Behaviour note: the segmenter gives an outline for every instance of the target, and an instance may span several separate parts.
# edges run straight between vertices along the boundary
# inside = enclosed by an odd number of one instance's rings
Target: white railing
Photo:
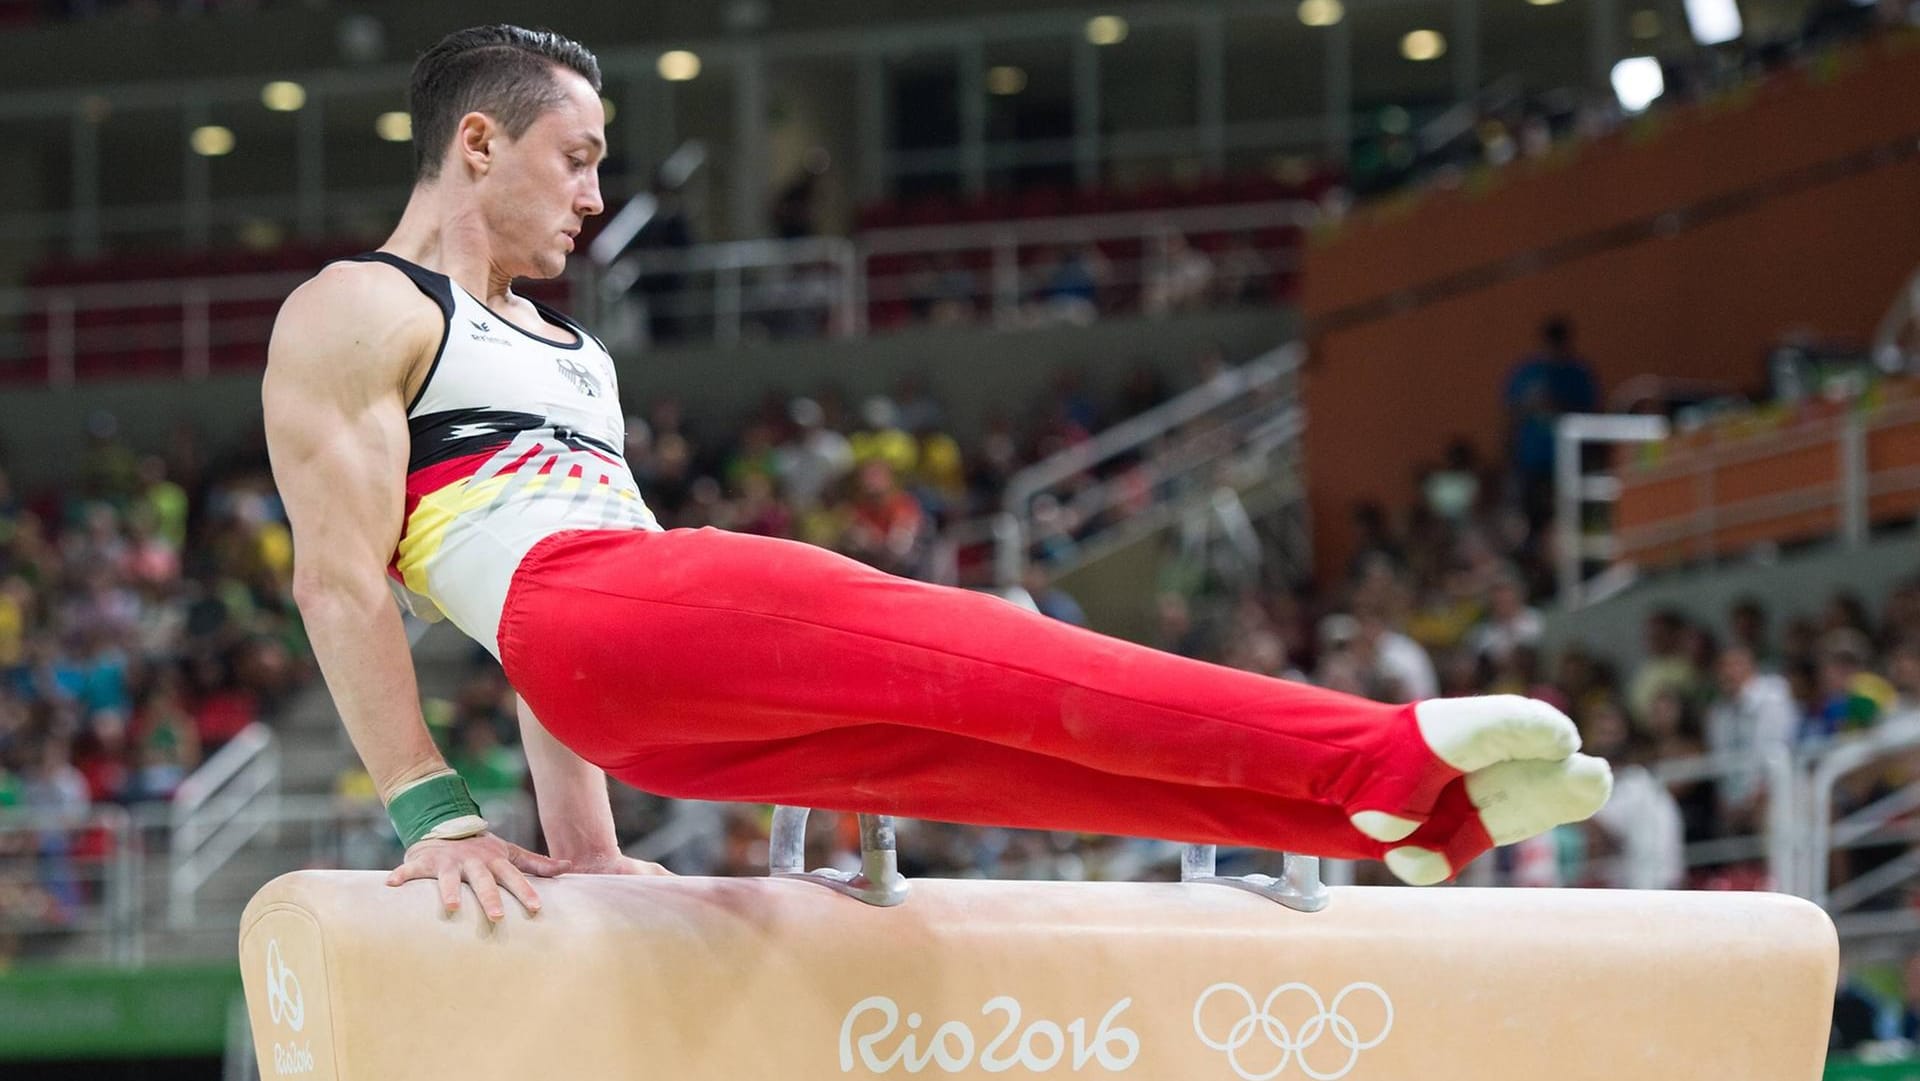
[[[1589,580],[1585,568],[1592,562],[1612,564],[1618,549],[1610,532],[1588,533],[1585,511],[1589,506],[1609,507],[1618,500],[1621,486],[1618,477],[1610,473],[1589,474],[1584,471],[1582,457],[1587,446],[1611,447],[1655,441],[1666,438],[1670,427],[1664,417],[1644,415],[1570,414],[1558,419],[1555,434],[1555,525],[1558,553],[1557,578],[1560,601],[1568,611],[1601,598],[1628,584],[1628,578],[1617,570]]]
[[[1008,480],[1001,511],[984,519],[958,523],[942,539],[948,567],[959,563],[957,553],[990,544],[990,555],[981,561],[992,570],[992,582],[963,581],[959,584],[1009,586],[1018,583],[1033,544],[1060,523],[1073,532],[1075,550],[1084,554],[1166,525],[1193,508],[1215,515],[1227,535],[1234,533],[1237,498],[1222,502],[1236,484],[1271,478],[1288,464],[1274,459],[1296,449],[1306,421],[1296,395],[1303,348],[1290,343],[1220,374],[1202,385],[1024,469]],[[1133,454],[1142,458],[1134,474],[1089,481],[1089,474]],[[1073,560],[1053,560],[1054,571],[1068,569]]]
[[[639,251],[622,257],[598,274],[596,314],[619,325],[625,297],[636,297],[636,333],[643,327],[672,326],[680,337],[708,337],[722,344],[736,344],[751,330],[773,337],[852,337],[864,332],[863,314],[859,306],[858,259],[853,241],[838,236],[787,240],[757,240]]]
[[[211,370],[214,350],[231,345],[266,346],[274,318],[272,311],[215,314],[214,305],[253,302],[276,304],[309,275],[304,273],[257,273],[126,282],[50,286],[0,291],[0,327],[13,323],[13,332],[0,331],[0,375],[36,361],[44,361],[46,382],[56,387],[71,386],[79,376],[80,357],[117,361],[115,367],[131,367],[130,358],[163,353],[170,359],[163,370],[190,379],[205,377]]]
[[[1779,432],[1671,454],[1664,463],[1626,473],[1583,475],[1579,461],[1582,446],[1657,441],[1667,437],[1666,422],[1660,417],[1576,415],[1561,418],[1556,453],[1558,580],[1561,602],[1568,610],[1601,600],[1629,584],[1646,558],[1709,565],[1744,546],[1828,537],[1851,549],[1865,544],[1877,519],[1897,521],[1908,514],[1920,485],[1920,466],[1906,449],[1911,433],[1920,429],[1920,400],[1908,398],[1799,421]],[[1684,485],[1685,510],[1622,529],[1610,522],[1594,527],[1582,513],[1588,505],[1616,503],[1628,485]],[[1807,465],[1823,457],[1828,464],[1807,480],[1790,480],[1754,493],[1756,476],[1772,458],[1792,462],[1795,468],[1779,471],[1786,477],[1807,477]],[[1587,568],[1596,563],[1607,566],[1598,576],[1587,578]],[[1722,470],[1735,474],[1732,484],[1722,477]],[[1893,509],[1876,510],[1883,501]]]
[[[966,308],[967,318],[998,326],[1185,310],[1233,303],[1242,290],[1271,302],[1275,277],[1294,272],[1298,255],[1290,248],[1253,250],[1254,242],[1268,229],[1304,227],[1319,213],[1311,202],[1280,202],[1218,207],[871,231],[852,239],[837,237],[733,242],[634,252],[601,269],[580,258],[569,271],[578,314],[616,346],[645,343],[652,327],[681,340],[731,344],[754,335],[775,338],[859,337],[869,333],[870,312],[895,304],[950,302]],[[210,374],[223,350],[243,346],[263,357],[277,306],[312,271],[276,271],[0,290],[0,378],[22,378],[62,387],[93,375],[168,374],[196,380]],[[1050,270],[1031,258],[1046,249],[1102,245],[1132,251],[1106,259],[1095,300],[1071,304],[1048,299]],[[1175,238],[1225,235],[1245,242],[1238,256],[1207,260],[1213,268],[1200,277],[1174,256]],[[936,262],[945,258],[992,265],[985,275],[966,269],[943,282]],[[917,258],[926,265],[889,270],[885,261]]]
[[[257,812],[262,805],[270,807],[279,796],[281,765],[277,741],[270,728],[258,721],[244,729],[189,776],[177,789],[169,814],[170,830],[169,922],[178,927],[191,921],[198,890],[271,819]]]
[[[389,868],[397,864],[402,851],[381,803],[318,795],[253,800],[234,812],[216,835],[201,834],[203,856],[217,837],[229,861],[243,850],[258,856],[220,876],[220,863],[205,863],[184,894],[177,860],[149,869],[149,846],[164,848],[181,834],[171,807],[156,803],[125,808],[101,804],[78,816],[19,809],[0,809],[0,935],[16,934],[44,954],[66,938],[111,964],[139,964],[156,934],[199,944],[209,951],[232,948],[234,921],[253,890],[273,875],[305,867]],[[483,811],[498,834],[520,845],[533,844],[536,820],[531,798],[516,793],[482,800]]]
[[[1832,854],[1896,840],[1920,840],[1914,821],[1895,825],[1920,807],[1920,785],[1909,785],[1835,820],[1836,790],[1845,777],[1920,745],[1920,715],[1907,715],[1888,721],[1872,732],[1831,745],[1813,764],[1807,775],[1806,801],[1810,820],[1815,826],[1807,845],[1804,885],[1806,897],[1840,914],[1896,885],[1920,877],[1920,856],[1914,851],[1838,887],[1832,881]]]
[[[140,883],[143,877],[144,861],[138,818],[124,808],[103,804],[78,815],[23,808],[0,809],[0,935],[14,935],[34,944],[50,935],[95,935],[101,949],[100,959],[115,964],[135,964],[141,960]]]
[[[1320,219],[1320,207],[1309,201],[1285,201],[1224,206],[875,230],[860,235],[861,280],[869,306],[897,303],[956,306],[963,315],[1001,326],[1137,312],[1159,314],[1186,306],[1211,306],[1230,277],[1235,289],[1270,297],[1277,279],[1299,270],[1298,250],[1258,246],[1259,233],[1274,229],[1308,229]],[[1101,245],[1138,252],[1099,256],[1094,303],[1077,309],[1047,301],[1050,267],[1030,258],[1049,249],[1091,251]],[[1193,236],[1224,236],[1241,243],[1232,256],[1246,265],[1222,267],[1220,257],[1196,253],[1205,263],[1183,264],[1178,245]],[[919,256],[924,265],[889,271],[876,268],[876,261]]]
[[[188,904],[185,919],[174,918],[171,872],[164,893],[149,888],[144,838],[165,835],[173,817],[166,805],[100,806],[78,815],[11,809],[0,812],[0,884],[34,882],[69,894],[54,916],[40,916],[0,904],[0,930],[29,937],[97,936],[100,959],[123,964],[139,963],[152,934],[202,936],[230,947],[233,918],[258,880],[301,867],[385,868],[400,858],[399,846],[379,801],[348,801],[329,795],[252,801],[228,820],[265,859],[248,862],[245,881],[225,881],[218,903]],[[1920,785],[1909,785],[1835,819],[1835,789],[1848,775],[1920,748],[1920,714],[1907,714],[1866,735],[1790,751],[1783,747],[1764,754],[1700,756],[1651,763],[1655,778],[1671,786],[1757,772],[1765,777],[1767,807],[1761,832],[1697,843],[1684,850],[1688,869],[1765,862],[1769,889],[1809,898],[1830,909],[1846,936],[1920,935],[1920,919],[1913,912],[1856,912],[1861,902],[1920,877],[1920,856],[1910,851],[1852,880],[1834,881],[1831,855],[1868,846],[1920,841],[1920,826],[1910,819],[1920,808]],[[722,830],[718,805],[690,803],[655,834],[627,847],[633,855],[655,860],[716,839]],[[533,801],[523,793],[485,800],[483,810],[501,836],[531,845],[536,821]],[[169,912],[157,911],[149,902],[164,894]],[[1593,861],[1583,870],[1581,882],[1606,861]],[[21,891],[0,896],[17,904]]]

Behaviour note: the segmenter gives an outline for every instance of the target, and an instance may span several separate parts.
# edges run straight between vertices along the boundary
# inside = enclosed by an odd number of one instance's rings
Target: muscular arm
[[[604,772],[557,741],[539,722],[524,699],[517,699],[522,744],[533,779],[542,828],[550,853],[585,869],[597,862],[620,857]]]
[[[264,422],[275,479],[289,516],[295,543],[294,594],[323,674],[354,747],[385,800],[408,783],[447,768],[422,719],[408,641],[385,579],[385,567],[401,532],[408,439],[403,393],[407,374],[422,348],[432,349],[439,332],[431,310],[408,302],[425,299],[382,286],[379,267],[331,267],[291,295],[275,324],[263,388]]]
[[[408,641],[386,582],[386,565],[402,530],[409,441],[405,406],[406,382],[416,363],[439,345],[440,314],[395,273],[377,266],[335,265],[289,296],[275,324],[263,388],[265,426],[275,479],[289,516],[295,543],[294,593],[323,675],[357,753],[385,802],[406,785],[447,769],[422,719]],[[396,886],[415,879],[437,879],[442,905],[450,912],[459,906],[461,882],[469,882],[490,920],[503,919],[502,884],[532,913],[540,901],[523,874],[550,875],[565,869],[564,861],[548,860],[486,833],[477,836],[416,842],[387,882]]]

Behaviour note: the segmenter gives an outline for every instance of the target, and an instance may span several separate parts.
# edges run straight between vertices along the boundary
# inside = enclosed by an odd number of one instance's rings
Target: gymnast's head
[[[600,70],[595,56],[583,46],[559,34],[502,24],[465,29],[448,35],[420,56],[412,71],[409,94],[414,140],[416,193],[429,188],[461,228],[484,229],[498,268],[514,276],[545,278],[560,274],[584,219],[604,209],[596,170],[606,151]]]

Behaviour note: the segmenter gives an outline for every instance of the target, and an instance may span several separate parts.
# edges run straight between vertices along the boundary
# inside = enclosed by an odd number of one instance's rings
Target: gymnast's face
[[[554,68],[554,78],[562,98],[543,113],[516,139],[491,125],[485,170],[478,178],[479,209],[491,239],[495,262],[501,271],[516,277],[549,278],[560,275],[585,218],[603,211],[597,168],[605,155],[605,117],[601,98],[586,79],[569,70]]]

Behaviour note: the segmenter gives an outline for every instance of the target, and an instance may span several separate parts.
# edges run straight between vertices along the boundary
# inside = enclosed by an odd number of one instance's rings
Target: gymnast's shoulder
[[[277,313],[269,346],[269,369],[321,364],[337,370],[344,366],[404,371],[436,353],[445,329],[443,315],[433,300],[419,292],[401,271],[385,263],[344,261],[329,264],[291,292]]]

